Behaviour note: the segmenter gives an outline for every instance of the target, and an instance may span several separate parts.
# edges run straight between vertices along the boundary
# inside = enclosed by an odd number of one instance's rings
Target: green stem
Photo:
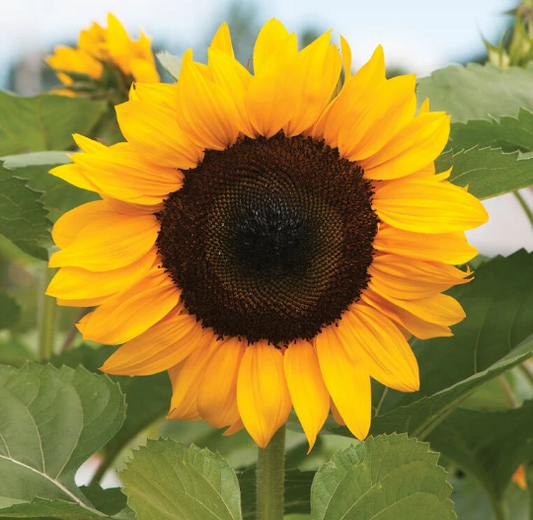
[[[517,191],[513,193],[515,194],[514,195],[520,204],[523,210],[530,222],[533,228],[533,212],[524,199],[521,194]]]
[[[105,457],[95,473],[92,478],[89,485],[99,484],[107,471],[111,466],[115,459],[115,456],[105,456]]]
[[[54,345],[57,317],[57,305],[55,299],[44,294],[45,290],[57,269],[49,269],[45,264],[44,281],[44,286],[41,290],[42,297],[40,302],[39,325],[39,347],[38,356],[41,360],[50,358],[54,353]]]
[[[498,376],[499,381],[505,393],[511,408],[517,408],[518,404],[511,388],[507,380],[504,375],[499,375],[501,376]]]
[[[507,514],[503,506],[503,505],[502,501],[495,498],[492,495],[490,499],[493,512],[496,519],[497,520],[507,520]]]
[[[530,384],[533,384],[533,374],[530,370],[525,364],[525,361],[523,364],[519,365],[519,369],[521,370],[524,375],[528,380]]]
[[[275,434],[265,449],[258,448],[257,479],[257,520],[283,520],[284,514],[284,487],[285,465],[285,440],[286,428],[284,424]]]

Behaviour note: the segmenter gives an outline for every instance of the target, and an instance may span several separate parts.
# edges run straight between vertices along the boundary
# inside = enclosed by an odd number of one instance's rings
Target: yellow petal
[[[184,312],[179,304],[160,321],[138,336],[122,345],[105,363],[101,369],[105,372],[117,375],[149,375],[167,370],[181,362],[196,349],[201,348],[206,344],[207,336],[202,329],[201,325],[196,321],[195,317]]]
[[[298,103],[294,114],[285,126],[284,131],[287,136],[298,135],[315,123],[319,116],[327,105],[338,82],[341,68],[341,58],[337,47],[330,44],[330,30],[300,52],[298,58],[301,72],[298,77],[299,85]]]
[[[234,54],[229,27],[225,21],[220,26],[215,35],[211,43],[210,48],[215,49],[224,53],[234,58]]]
[[[447,233],[467,230],[480,226],[488,220],[488,215],[480,201],[475,197],[462,189],[447,182],[438,181],[434,178],[407,177],[396,180],[381,183],[377,186],[373,201],[373,206],[382,220],[395,227],[409,231],[421,233]]]
[[[236,423],[240,418],[237,406],[237,381],[240,365],[245,349],[244,343],[236,338],[230,338],[220,343],[204,370],[198,393],[197,403],[199,412],[204,420],[213,427],[220,428]]]
[[[365,304],[354,304],[343,316],[338,325],[337,335],[342,339],[346,349],[356,363],[363,363],[366,367],[370,376],[386,386],[404,392],[411,392],[419,390],[420,384],[419,378],[418,363],[407,341],[396,325],[387,317]]]
[[[389,226],[382,225],[374,240],[373,247],[379,251],[388,252],[403,256],[433,261],[439,261],[451,264],[464,264],[477,255],[477,249],[469,244],[463,232],[436,234],[424,234],[403,230]]]
[[[101,304],[105,302],[109,297],[105,296],[103,297],[94,298],[78,300],[80,299],[73,300],[65,299],[57,299],[56,302],[59,306],[78,307],[93,307]]]
[[[238,409],[242,420],[247,430],[259,447],[265,448],[274,434],[287,420],[291,407],[291,401],[285,378],[283,364],[283,355],[280,350],[268,344],[264,340],[247,347],[242,359],[238,377],[237,390]]]
[[[165,271],[156,266],[146,277],[136,284],[112,297],[91,314],[91,318],[86,324],[83,334],[83,338],[106,344],[117,344],[124,343],[143,333],[167,315],[178,303],[180,294],[174,283]]]
[[[450,130],[450,117],[443,112],[421,113],[399,131],[385,146],[374,155],[364,160],[360,160],[360,166],[364,169],[366,178],[383,180],[394,179],[416,172],[436,159],[442,151],[447,143]]]
[[[208,51],[209,66],[212,72],[213,80],[219,85],[225,89],[232,98],[240,118],[238,126],[244,134],[250,137],[255,137],[255,132],[249,120],[246,108],[245,101],[247,89],[252,77],[248,70],[228,54],[216,49],[210,48]]]
[[[62,267],[56,274],[46,290],[46,294],[60,299],[81,300],[110,296],[133,285],[146,275],[155,262],[157,250],[154,248],[138,260],[127,266],[117,269],[104,272],[94,272],[76,267]]]
[[[385,76],[385,67],[382,47],[378,46],[369,61],[351,77],[347,78],[340,93],[327,108],[320,120],[311,131],[311,135],[316,138],[324,138],[330,146],[337,146],[340,126],[349,118],[353,118],[365,109],[367,97],[386,81]]]
[[[428,262],[416,259],[409,259],[390,254],[375,255],[369,270],[371,277],[369,287],[385,297],[389,296],[403,300],[414,300],[428,297],[446,290],[455,285],[471,282],[471,270],[463,271],[452,266],[438,262]]]
[[[371,416],[371,395],[370,378],[366,367],[361,363],[355,362],[353,357],[349,355],[336,332],[336,327],[332,325],[325,328],[319,335],[314,338],[321,370],[327,388],[335,405],[336,409],[350,431],[360,440],[364,440],[370,428]]]
[[[224,438],[226,436],[230,436],[244,429],[244,425],[241,419],[239,418],[236,422],[227,429],[223,434]]]
[[[73,138],[76,143],[81,150],[86,153],[90,153],[97,152],[105,150],[108,147],[98,141],[81,135],[74,132]]]
[[[47,57],[46,60],[50,67],[58,71],[64,71],[85,74],[94,79],[99,79],[103,71],[103,65],[99,61],[83,50],[66,47],[56,47],[53,55]],[[73,82],[72,78],[66,74],[58,74],[59,79],[66,85],[71,85]]]
[[[345,426],[346,424],[339,413],[332,399],[330,397],[330,406],[331,414],[335,422],[341,426]]]
[[[343,64],[343,68],[345,76],[345,81],[351,77],[351,73],[352,55],[350,46],[346,39],[341,35],[340,36],[341,48]]]
[[[364,302],[379,310],[419,339],[428,339],[436,337],[444,337],[453,335],[449,327],[464,319],[465,314],[460,304],[450,296],[442,294],[436,294],[426,298],[415,300],[399,300],[387,295],[386,299],[368,288],[361,297]]]
[[[177,113],[170,109],[163,106],[139,101],[129,101],[115,107],[120,128],[123,134],[140,155],[144,156],[150,162],[164,166],[183,169],[194,168],[202,158],[202,150],[192,143],[179,126],[177,120]]]
[[[520,464],[513,475],[511,480],[519,486],[522,490],[526,490],[527,489],[527,485],[526,474],[524,464]]]
[[[130,146],[122,142],[120,147],[112,146],[99,153],[81,154],[74,154],[72,158],[76,164],[84,168],[83,172],[87,179],[97,187],[100,193],[104,193],[116,199],[134,203],[151,205],[159,203],[171,193],[179,189],[182,184],[182,174],[174,168],[155,165],[145,159]]]
[[[91,182],[86,177],[84,169],[78,165],[74,164],[64,164],[51,169],[49,173],[57,177],[62,179],[72,185],[85,190],[96,192],[98,192],[98,188]]]
[[[132,83],[133,88],[132,92],[135,96],[135,100],[159,105],[178,111],[178,101],[177,84],[149,83]]]
[[[270,54],[264,64],[256,72],[249,85],[245,103],[250,121],[259,134],[268,137],[275,135],[291,118],[295,112],[298,102],[298,90],[299,79],[298,54],[296,37],[293,33]]]
[[[260,31],[254,47],[253,58],[254,73],[257,74],[268,62],[271,56],[282,43],[288,38],[289,34],[283,25],[279,20],[273,18],[266,22]]]
[[[236,141],[240,130],[239,126],[240,118],[232,98],[224,87],[206,78],[200,69],[201,65],[191,61],[187,61],[182,64],[178,85],[178,101],[179,109],[177,113],[178,123],[192,141],[202,149],[209,149],[222,150]]]
[[[327,418],[330,405],[330,397],[322,377],[315,348],[307,341],[302,340],[291,344],[284,354],[284,367],[287,384],[295,411],[301,423],[309,443],[309,451],[311,450],[316,440],[317,435]]]
[[[92,271],[107,271],[120,268],[133,263],[144,255],[154,246],[160,226],[154,215],[127,215],[116,212],[113,216],[102,218],[87,225],[80,230],[71,244],[52,255],[49,263],[50,267],[61,267],[65,266],[80,267]]]
[[[109,217],[114,217],[116,213],[110,205],[104,201],[99,200],[80,205],[64,214],[57,220],[52,229],[52,236],[56,245],[63,249],[72,244],[77,236],[83,228],[90,224]]]
[[[154,214],[160,211],[163,207],[162,203],[151,205],[141,204],[135,204],[115,199],[105,194],[102,194],[104,201],[112,208],[116,211],[123,214],[136,216],[137,215],[147,215]]]
[[[112,13],[108,13],[107,46],[112,59],[117,66],[119,66],[126,75],[132,74],[129,65],[129,61],[131,49],[131,40],[122,24]]]
[[[387,81],[366,97],[364,110],[357,101],[347,114],[347,118],[339,130],[338,146],[342,156],[354,161],[368,158],[384,147],[389,140],[413,118],[416,110],[416,101],[415,90],[416,78],[414,75],[399,76]]]
[[[135,80],[140,82],[147,83],[157,83],[160,79],[155,64],[151,60],[131,58],[130,63],[131,72]]]
[[[211,358],[219,348],[220,343],[213,334],[212,332],[204,330],[205,341],[200,345],[181,363],[169,369],[169,373],[173,388],[173,393],[171,403],[171,408],[167,418],[172,419],[195,420],[201,419],[198,409],[197,402],[199,388],[204,371]]]
[[[430,111],[430,102],[429,98],[425,98],[421,106],[420,107],[418,114],[422,114],[427,113]]]
[[[82,333],[87,323],[90,319],[93,313],[94,312],[89,312],[89,313],[83,316],[76,324],[77,329]]]

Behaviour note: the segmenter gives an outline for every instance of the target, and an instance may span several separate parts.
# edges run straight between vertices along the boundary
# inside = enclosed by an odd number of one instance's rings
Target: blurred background
[[[365,62],[379,43],[384,47],[389,76],[412,71],[421,77],[450,63],[486,62],[486,53],[483,38],[497,45],[512,25],[514,17],[504,14],[517,5],[515,0],[450,0],[444,3],[425,0],[376,0],[372,2],[357,0],[268,0],[188,0],[180,1],[158,0],[78,0],[71,2],[56,0],[0,0],[0,87],[25,95],[31,95],[58,84],[55,75],[44,65],[44,58],[58,44],[75,45],[78,32],[93,21],[105,23],[107,11],[111,11],[121,20],[132,35],[140,28],[153,38],[154,51],[165,49],[179,56],[189,47],[195,49],[195,59],[205,60],[205,49],[220,22],[227,21],[232,31],[237,56],[244,64],[250,59],[255,38],[263,22],[275,15],[290,29],[296,31],[303,45],[330,28],[334,28],[333,38],[343,35],[351,43],[354,69]],[[491,218],[488,224],[469,233],[469,238],[484,255],[508,254],[521,247],[533,250],[533,232],[516,199],[510,194],[486,202]],[[533,205],[533,194],[526,192],[522,196]]]

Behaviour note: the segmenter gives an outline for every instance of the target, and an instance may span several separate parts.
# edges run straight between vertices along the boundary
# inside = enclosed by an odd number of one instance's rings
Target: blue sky
[[[260,0],[256,2],[261,22],[273,16],[280,18],[292,31],[310,25],[325,30],[333,28],[337,36],[341,32],[352,44],[355,63],[365,61],[377,44],[383,44],[389,64],[400,65],[420,74],[425,74],[445,64],[482,51],[481,35],[494,40],[501,32],[507,19],[500,14],[516,4],[516,0],[448,0],[444,2],[432,0]],[[140,26],[158,40],[164,41],[171,47],[190,47],[203,43],[208,32],[222,19],[230,0],[77,0],[71,1],[49,0],[0,0],[0,62],[13,59],[18,55],[49,46],[62,41],[74,40],[80,28],[87,26],[93,20],[104,21],[107,10],[113,11],[133,33]]]

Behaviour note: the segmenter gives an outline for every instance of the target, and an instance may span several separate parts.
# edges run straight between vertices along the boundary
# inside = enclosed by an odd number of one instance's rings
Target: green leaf
[[[450,475],[449,481],[453,488],[453,490],[451,498],[455,504],[455,510],[459,519],[472,520],[498,520],[494,515],[491,509],[491,505],[488,497],[479,483],[473,476],[460,472],[456,475]],[[513,520],[529,520],[528,493],[520,488],[515,484],[511,484],[505,493],[503,508],[506,513],[506,518]]]
[[[447,151],[440,155],[436,162],[437,171],[444,171],[454,166],[449,181],[461,187],[469,185],[468,191],[480,199],[488,198],[533,185],[533,153],[522,154],[518,151],[511,153],[504,153],[501,149],[481,148],[474,148],[457,152]]]
[[[15,172],[15,175],[28,179],[29,188],[44,192],[40,199],[49,213],[49,218],[54,222],[64,213],[82,204],[99,199],[96,193],[80,189],[49,173],[51,169],[57,166],[71,162],[65,152],[55,151],[46,151],[8,156],[4,157],[4,167]]]
[[[385,396],[375,396],[378,401],[383,397],[372,422],[371,433],[407,432],[413,436],[425,439],[462,401],[483,384],[533,356],[533,254],[522,250],[506,258],[498,257],[480,266],[472,283],[454,288],[450,294],[458,299],[464,308],[467,317],[453,329],[454,337],[412,341],[413,349],[418,359],[420,368],[421,391],[413,393],[404,393],[388,390]],[[346,428],[333,428],[334,433],[350,435]]]
[[[75,483],[74,476],[80,465],[84,462],[114,435],[124,421],[125,409],[124,398],[117,385],[105,376],[96,376],[81,367],[75,370],[68,367],[56,368],[50,365],[25,364],[21,369],[0,365],[0,406],[2,413],[0,424],[0,480],[2,484],[0,491],[0,517],[24,517],[89,518],[106,516],[98,511]]]
[[[17,322],[20,316],[20,307],[12,297],[1,291],[0,296],[0,330],[13,327]]]
[[[25,180],[13,176],[13,172],[6,169],[0,163],[0,233],[10,240],[23,251],[43,261],[48,259],[47,249],[51,244],[50,230],[51,224],[47,217],[47,213],[39,199],[41,194],[27,187]]]
[[[103,101],[96,101],[85,98],[72,98],[64,96],[45,94],[32,97],[22,97],[6,92],[0,92],[0,156],[21,153],[48,150],[65,150],[73,148],[74,144],[72,137],[72,133],[90,134],[100,119],[107,112],[107,103]]]
[[[126,397],[128,412],[125,420],[118,432],[109,440],[102,451],[106,459],[105,464],[110,464],[122,449],[143,430],[155,421],[161,418],[168,412],[172,391],[169,378],[165,372],[150,376],[140,377],[116,376],[107,376],[119,384]],[[83,344],[78,347],[67,351],[49,360],[55,366],[65,365],[74,368],[81,365],[91,372],[100,373],[99,369],[105,361],[117,348],[104,346],[95,349]]]
[[[315,475],[315,471],[301,471],[296,469],[292,469],[285,472],[284,507],[285,515],[296,514],[310,514],[310,494],[312,482]],[[256,467],[238,473],[239,482],[241,491],[243,519],[253,520],[256,515]]]
[[[23,342],[19,338],[7,337],[9,338],[0,339],[0,364],[7,364],[17,366],[22,366],[26,361],[35,359],[35,353]]]
[[[102,489],[99,484],[93,484],[89,486],[80,488],[84,494],[98,510],[108,515],[120,515],[120,518],[135,518],[133,511],[131,511],[127,505],[127,498],[119,488]]]
[[[205,520],[209,519],[230,520],[241,519],[240,504],[240,493],[237,477],[232,469],[224,459],[206,449],[202,450],[193,445],[188,446],[169,440],[148,441],[147,445],[134,452],[134,457],[120,474],[130,507],[144,520]]]
[[[533,458],[533,401],[528,401],[519,408],[500,412],[486,412],[458,409],[427,437],[433,448],[439,450],[465,471],[475,476],[489,494],[497,500],[501,500],[513,474],[520,464]]]
[[[36,498],[29,502],[23,502],[17,503],[7,508],[0,509],[0,518],[28,518],[35,520],[37,515],[44,520],[51,518],[69,520],[81,520],[111,518],[118,520],[135,520],[134,513],[126,506],[126,496],[117,488],[103,489],[99,486],[93,486],[80,488],[96,510],[91,511],[80,505],[69,501],[58,499],[52,500]],[[2,505],[2,500],[0,496],[0,508]]]
[[[182,64],[182,58],[178,56],[173,55],[166,51],[163,51],[156,54],[157,58],[163,67],[170,75],[176,82],[179,78],[180,73]]]
[[[450,497],[453,488],[447,483],[445,470],[437,465],[439,454],[429,451],[429,445],[403,435],[394,434],[389,436],[370,437],[365,442],[338,452],[331,461],[322,466],[317,473],[311,491],[312,520],[365,520],[369,519],[390,520],[411,520],[416,519],[451,520],[456,518]]]
[[[452,123],[449,144],[455,151],[466,150],[477,146],[481,148],[501,148],[505,152],[512,152],[518,150],[526,152],[533,151],[533,113],[521,108],[517,117],[504,116],[487,120],[471,120],[464,123]]]
[[[443,110],[452,115],[452,122],[465,122],[472,119],[489,119],[489,116],[516,116],[521,107],[533,112],[533,66],[526,69],[515,67],[503,70],[491,64],[484,65],[469,63],[466,67],[458,65],[452,65],[434,72],[429,77],[423,78],[418,83],[417,96],[420,103],[425,99],[429,97],[432,110]]]
[[[0,518],[28,518],[33,520],[53,518],[57,519],[74,520],[82,520],[107,518],[107,515],[100,513],[96,510],[87,509],[88,506],[80,505],[71,501],[57,498],[53,500],[36,498],[29,502],[25,502],[17,503],[9,507],[0,509]],[[0,507],[2,507],[2,497],[0,497]]]

